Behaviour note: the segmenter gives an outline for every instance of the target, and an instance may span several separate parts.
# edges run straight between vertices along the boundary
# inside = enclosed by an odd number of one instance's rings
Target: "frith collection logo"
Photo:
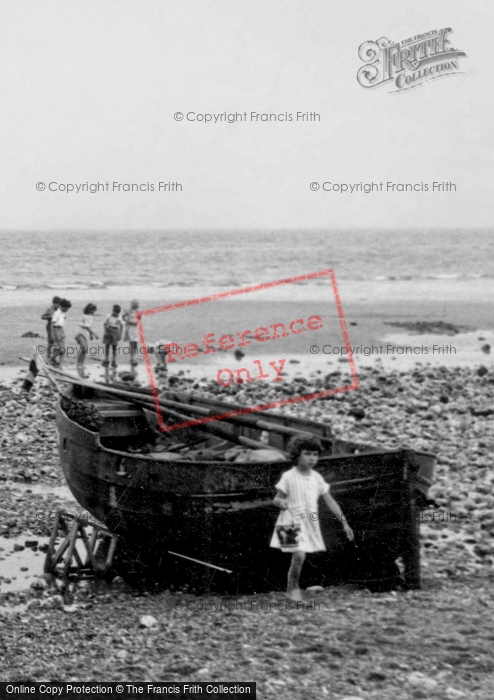
[[[371,88],[393,81],[396,89],[389,92],[398,92],[420,86],[429,80],[461,73],[459,67],[458,58],[466,55],[463,51],[450,47],[447,37],[452,30],[448,28],[433,30],[404,40],[400,42],[394,42],[384,37],[376,41],[366,41],[359,48],[358,53],[361,60],[367,63],[358,70],[357,79],[362,87]]]

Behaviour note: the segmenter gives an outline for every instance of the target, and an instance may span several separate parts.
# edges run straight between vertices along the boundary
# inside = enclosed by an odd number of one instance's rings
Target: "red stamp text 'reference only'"
[[[334,271],[327,269],[311,273],[221,292],[140,311],[137,315],[137,326],[144,356],[159,428],[163,432],[198,426],[238,415],[261,412],[282,406],[327,397],[359,388],[359,383]],[[173,424],[165,423],[149,349],[145,335],[143,318],[180,310],[185,311],[203,304],[213,304],[221,301],[237,299],[248,294],[277,290],[291,284],[304,284],[317,278],[327,278],[331,290],[336,312],[336,320],[339,326],[351,381],[343,385],[307,394],[282,398],[261,405],[233,409],[216,415],[180,420]],[[166,343],[170,364],[200,355],[208,356],[218,352],[241,348],[246,346],[259,347],[267,341],[296,337],[299,341],[302,333],[321,330],[325,326],[321,315],[311,314],[306,317],[295,318],[286,322],[266,323],[252,330],[245,330],[234,334],[207,332],[199,343],[185,341]],[[253,377],[247,367],[232,371],[228,366],[218,370],[216,378],[220,386],[227,387],[236,382],[240,384],[268,378],[273,382],[282,381],[282,370],[286,359],[269,362],[258,358],[252,362],[259,375]]]

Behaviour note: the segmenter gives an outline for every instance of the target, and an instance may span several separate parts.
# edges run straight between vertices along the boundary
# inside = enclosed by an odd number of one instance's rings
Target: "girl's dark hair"
[[[94,303],[90,303],[86,305],[83,310],[83,314],[86,315],[94,313],[97,309],[96,305],[92,304]]]
[[[52,300],[52,304],[61,304],[59,303],[63,300],[58,296],[54,296]]]
[[[317,452],[321,454],[323,450],[322,445],[318,438],[311,434],[307,433],[302,433],[293,437],[288,444],[288,450],[290,458],[292,462],[298,462],[301,452],[305,450]]]
[[[112,313],[120,313],[121,309],[121,306],[117,304],[118,305],[114,305],[113,308]]]
[[[70,309],[72,305],[70,301],[66,299],[61,299],[60,304],[60,308],[63,309],[67,310]]]

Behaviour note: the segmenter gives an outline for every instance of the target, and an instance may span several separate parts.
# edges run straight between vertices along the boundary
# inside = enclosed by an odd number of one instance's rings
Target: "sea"
[[[196,287],[233,288],[329,268],[333,269],[341,280],[393,281],[414,280],[461,280],[494,278],[494,230],[438,229],[422,230],[408,229],[311,230],[253,231],[240,229],[227,231],[172,230],[87,232],[83,231],[0,232],[0,292],[31,289],[102,289],[114,286],[171,288]],[[325,280],[314,279],[311,284],[326,284]]]

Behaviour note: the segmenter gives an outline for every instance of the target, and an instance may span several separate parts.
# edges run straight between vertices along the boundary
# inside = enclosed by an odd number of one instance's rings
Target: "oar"
[[[63,375],[63,380],[78,385],[97,390],[101,394],[105,394],[114,397],[123,398],[128,402],[149,410],[156,410],[156,405],[149,395],[133,393],[73,377],[55,368],[46,368],[49,373],[53,372],[58,375]],[[255,449],[267,449],[264,443],[243,436],[231,435],[229,431],[219,425],[211,424],[216,421],[207,422],[197,422],[197,428],[215,435],[230,442],[237,443]],[[177,404],[183,409],[200,415],[204,417],[209,417],[210,410],[166,400],[159,400],[159,407],[176,420],[180,422],[187,423],[194,419],[189,416],[178,412],[171,409],[168,404],[176,405]]]
[[[168,553],[173,555],[202,565],[222,571],[231,574],[233,573],[233,571],[199,560],[168,550]]]
[[[214,421],[200,422],[194,423],[189,427],[194,427],[222,438],[230,442],[236,442],[250,448],[259,449],[266,449],[267,445],[259,441],[239,435],[232,435],[229,431],[213,420]],[[164,409],[168,415],[181,422],[188,423],[191,421],[191,417],[180,413],[171,409],[160,402],[160,408]],[[149,409],[157,407],[149,402],[136,401],[137,404]]]
[[[305,432],[303,429],[291,428],[287,426],[274,424],[263,419],[259,420],[250,415],[250,411],[243,414],[229,415],[229,413],[222,419],[232,423],[267,431],[292,436]],[[54,372],[66,378],[69,382],[90,387],[133,401],[137,400],[146,402],[152,400],[151,396],[147,394],[141,394],[137,391],[128,392],[128,391],[78,379],[69,374],[58,369],[49,367],[49,371]],[[215,412],[215,410],[175,401],[167,399],[159,399],[160,406],[164,406],[189,412],[201,416],[215,418],[219,420],[220,413]],[[330,438],[320,437],[324,441]],[[229,410],[226,406],[224,410]]]
[[[249,427],[255,428],[261,430],[265,430],[271,432],[275,432],[289,436],[294,436],[309,432],[311,430],[300,428],[291,428],[287,426],[274,424],[262,419],[259,420],[252,416],[250,411],[244,414],[228,416],[228,421]],[[330,441],[330,438],[317,436],[323,441]]]
[[[259,412],[247,410],[231,415],[231,410],[229,406],[224,406],[224,413],[219,413],[214,409],[210,409],[167,399],[160,399],[160,404],[164,404],[184,411],[188,411],[220,420],[225,420],[232,423],[236,423],[244,426],[291,436],[299,435],[310,430],[301,428],[293,428],[283,425],[272,423],[264,419],[259,419],[253,414]],[[331,438],[321,435],[320,440],[331,442]],[[220,418],[221,414],[226,417]]]
[[[263,419],[259,420],[249,412],[239,414],[231,415],[227,413],[224,418],[218,418],[223,414],[215,412],[213,409],[208,409],[192,405],[164,399],[160,399],[159,404],[166,407],[177,408],[181,411],[186,411],[200,415],[209,417],[215,420],[232,424],[280,434],[292,437],[306,433],[314,434],[310,430],[301,428],[293,428],[282,425],[277,425]],[[317,436],[326,447],[330,447],[332,443],[331,437]],[[265,443],[254,441],[260,446],[267,447]],[[242,440],[253,440],[250,438],[242,438]]]
[[[229,412],[225,414],[219,413],[214,410],[168,399],[159,399],[159,405],[171,408],[175,408],[181,411],[186,411],[201,416],[236,424],[286,435],[291,436],[299,435],[304,432],[308,432],[302,429],[292,428],[282,425],[277,425],[264,420],[259,420],[253,416],[251,417],[250,413],[230,415]],[[129,401],[136,399],[140,401],[152,401],[150,396],[132,392],[128,395]],[[124,390],[109,389],[110,392],[123,391]],[[322,441],[329,439],[322,437]],[[221,414],[226,416],[220,419]],[[225,406],[227,412],[229,407]]]
[[[197,426],[227,440],[239,443],[255,449],[266,449],[266,443],[242,436],[233,436],[218,425],[213,427],[210,422],[217,421],[220,415],[212,409],[192,405],[167,399],[158,399],[159,407],[163,409],[171,416],[182,422],[190,423],[191,417],[172,410],[177,408],[181,411],[185,411],[199,416],[211,418],[212,421],[202,422]],[[132,403],[140,405],[148,410],[157,409],[150,395],[118,389],[105,385],[98,384],[90,381],[78,379],[56,368],[49,367],[49,371],[62,375],[65,380],[75,384],[79,384],[116,397],[123,398]],[[258,420],[248,414],[226,415],[221,421],[245,426],[291,436],[299,435],[305,431],[300,429],[277,425],[264,420]],[[322,441],[328,441],[323,436]]]

